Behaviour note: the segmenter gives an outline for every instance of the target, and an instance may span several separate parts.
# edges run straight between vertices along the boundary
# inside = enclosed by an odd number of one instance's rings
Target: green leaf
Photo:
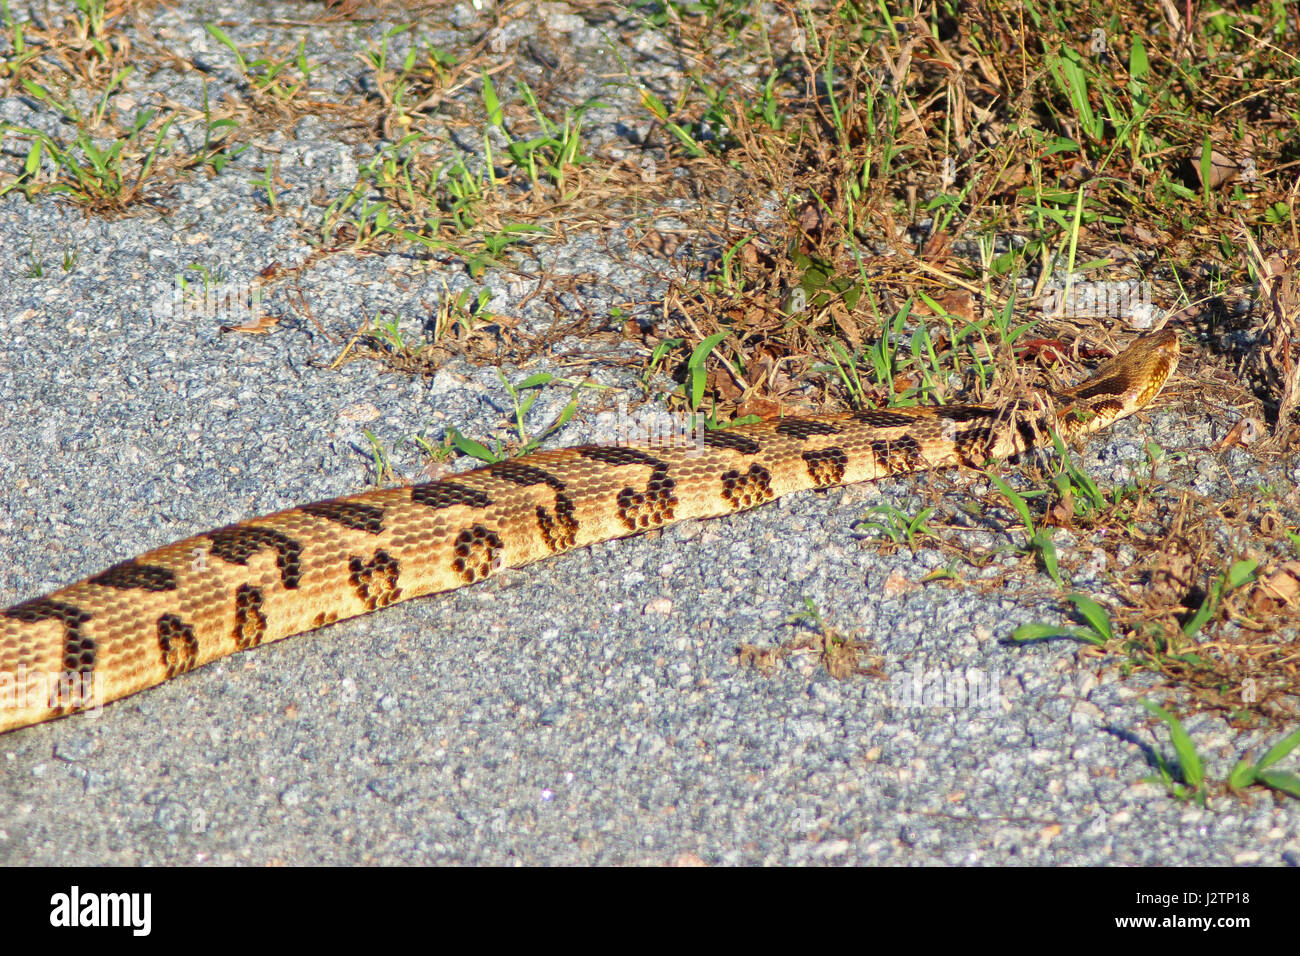
[[[1131,33],[1131,42],[1129,72],[1133,79],[1139,81],[1143,80],[1149,72],[1149,64],[1144,45],[1140,35]]]
[[[1066,152],[1082,152],[1080,144],[1073,140],[1063,137],[1057,137],[1052,143],[1043,150],[1042,155],[1046,156]],[[1068,199],[1073,199],[1072,194],[1068,194]]]
[[[1211,194],[1212,152],[1212,145],[1211,138],[1208,134],[1204,136],[1199,166],[1204,199],[1208,202]]]
[[[1040,554],[1046,571],[1058,587],[1065,587],[1060,574],[1056,549],[1050,533],[1047,529],[1041,529],[1034,534],[1033,544]]]
[[[709,353],[724,339],[731,333],[724,331],[708,337],[694,350],[688,362],[689,386],[689,403],[692,410],[698,410],[703,397],[707,376],[704,363]]]
[[[1072,593],[1067,596],[1094,631],[1108,641],[1113,639],[1114,635],[1107,612],[1096,602],[1086,595],[1079,593]]]
[[[1257,774],[1257,781],[1294,797],[1300,798],[1300,775],[1287,771],[1264,770]]]
[[[1217,596],[1213,592],[1218,589],[1212,586],[1212,593],[1206,597],[1196,612],[1183,628],[1184,633],[1188,638],[1192,637],[1207,623],[1214,613]]]
[[[246,72],[246,62],[244,57],[232,39],[219,27],[211,23],[204,23],[205,30],[219,42],[232,51],[238,61],[241,71]]]
[[[49,99],[49,93],[47,89],[39,84],[26,78],[21,78],[21,83],[31,96],[37,99],[44,101]]]
[[[1258,561],[1248,559],[1238,561],[1231,565],[1226,577],[1227,589],[1233,590],[1252,579],[1259,563]]]
[[[1299,729],[1281,740],[1271,748],[1257,764],[1257,769],[1261,770],[1277,762],[1294,750],[1300,745],[1300,731]]]
[[[39,167],[42,149],[42,139],[35,139],[30,148],[24,164],[25,172],[29,175],[34,174]]]
[[[1251,764],[1248,759],[1242,759],[1234,768],[1228,779],[1228,785],[1233,789],[1242,789],[1256,782],[1257,772],[1257,767]]]
[[[668,121],[668,111],[664,103],[654,94],[643,86],[639,91],[643,106],[650,111],[655,118],[662,122]]]
[[[1202,763],[1190,738],[1177,718],[1150,700],[1145,699],[1140,702],[1151,713],[1166,723],[1169,728],[1172,741],[1186,782],[1195,789],[1200,789],[1204,781],[1204,773]]]
[[[448,432],[454,446],[463,453],[482,461],[493,464],[501,459],[483,445],[465,436],[455,429],[449,427]]]
[[[1032,622],[1017,628],[1011,635],[1012,641],[1023,642],[1060,637],[1067,637],[1098,646],[1104,643],[1103,639],[1093,632],[1077,627],[1066,625],[1057,625],[1040,622]]]
[[[1064,629],[1059,625],[1054,625],[1041,622],[1034,622],[1017,627],[1011,635],[1011,639],[1018,642],[1043,639],[1061,635]]]
[[[1011,488],[1003,479],[991,472],[985,472],[989,479],[1009,501],[1018,513],[1028,532],[1032,534],[1034,530],[1032,517],[1025,499]]]
[[[482,96],[488,115],[489,123],[499,128],[503,125],[504,112],[489,74],[484,68],[481,72],[483,89]]]
[[[567,424],[575,412],[578,406],[578,402],[576,396],[569,401],[556,419],[554,423],[548,431],[547,434],[555,431]]]

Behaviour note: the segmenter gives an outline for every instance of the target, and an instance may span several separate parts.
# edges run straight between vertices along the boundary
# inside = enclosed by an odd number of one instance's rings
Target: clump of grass
[[[496,441],[494,451],[481,443],[469,438],[454,428],[448,429],[451,445],[465,454],[490,464],[512,457],[526,455],[538,449],[547,438],[568,423],[577,409],[579,392],[584,388],[598,388],[596,384],[560,378],[550,373],[537,373],[526,378],[517,385],[513,384],[498,369],[498,376],[512,403],[514,424],[517,439],[513,451],[508,453],[505,442]],[[531,432],[526,419],[542,388],[554,384],[568,385],[572,389],[569,400],[559,414],[539,431]]]
[[[765,648],[750,644],[742,644],[738,649],[737,661],[742,665],[753,667],[764,673],[769,673],[781,662],[800,652],[814,654],[817,664],[836,680],[844,680],[860,676],[870,676],[879,679],[885,678],[881,659],[872,653],[869,645],[853,635],[846,635],[827,623],[815,602],[805,596],[803,609],[791,615],[790,624],[801,629],[801,634],[774,647]]]
[[[1152,701],[1144,699],[1141,705],[1167,726],[1175,752],[1177,771],[1158,750],[1152,752],[1158,775],[1143,782],[1162,783],[1170,795],[1181,801],[1195,802],[1204,807],[1210,794],[1210,783],[1206,776],[1203,761],[1190,736],[1176,716]],[[1280,794],[1300,799],[1300,774],[1274,767],[1278,762],[1300,747],[1300,731],[1295,731],[1277,742],[1257,762],[1246,756],[1237,764],[1226,782],[1226,788],[1233,792],[1256,786],[1272,790]]]

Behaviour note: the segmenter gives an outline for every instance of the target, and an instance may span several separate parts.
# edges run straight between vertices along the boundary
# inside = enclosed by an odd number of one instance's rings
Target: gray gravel
[[[221,661],[102,711],[0,736],[0,864],[479,863],[1297,864],[1300,803],[1259,795],[1189,807],[1147,782],[1152,748],[1172,757],[1167,735],[1138,703],[1155,683],[1149,674],[1128,678],[1065,642],[1013,648],[1001,642],[1017,624],[1061,615],[1039,580],[985,595],[969,568],[966,587],[916,583],[946,560],[933,549],[883,555],[863,544],[851,524],[881,500],[913,513],[928,482],[952,482],[957,496],[977,478],[930,477],[795,496],[750,513],[605,545]],[[452,359],[433,378],[406,378],[363,361],[328,370],[343,336],[382,309],[417,318],[445,292],[476,286],[460,267],[402,256],[328,256],[297,280],[321,327],[295,316],[279,288],[264,307],[286,319],[269,336],[221,335],[222,315],[180,315],[169,300],[172,276],[198,262],[232,277],[253,277],[273,261],[300,262],[310,250],[292,211],[339,166],[314,160],[342,148],[328,125],[310,120],[249,151],[236,173],[182,183],[172,213],[107,222],[51,200],[0,199],[0,456],[0,606],[39,595],[155,546],[248,516],[364,488],[374,480],[367,429],[392,450],[396,471],[414,481],[423,467],[412,435],[439,441],[450,424],[475,437],[508,435],[509,399],[495,371]],[[1246,457],[1205,452],[1230,424],[1188,420],[1174,408],[1120,424],[1084,460],[1099,478],[1121,477],[1148,439],[1189,453],[1189,482],[1205,493],[1256,477]],[[865,637],[891,679],[832,680],[808,653],[792,654],[766,675],[737,663],[738,644],[777,645],[802,632],[790,622],[809,598],[831,626]],[[656,287],[602,236],[577,231],[521,260],[524,269],[603,279],[583,300],[599,316],[628,297],[652,298]],[[573,360],[585,343],[576,337],[503,372],[512,382],[540,370],[603,382],[635,400],[640,387],[607,344],[596,365]],[[1280,735],[1232,731],[1221,719],[1202,715],[1185,721],[1213,780],[1223,780],[1241,754]],[[990,692],[964,703],[906,700],[911,674],[933,682],[975,675]],[[597,406],[611,396],[587,390],[581,413],[549,446],[577,443],[603,434]],[[272,216],[249,182],[273,148],[287,185]],[[1105,576],[1105,555],[1059,538],[1080,584]],[[483,281],[503,313],[531,291],[526,279],[491,271]],[[620,114],[613,108],[593,125],[596,142],[620,142]],[[570,394],[556,387],[537,402],[533,420],[544,424]],[[194,7],[184,14],[173,37],[196,36]],[[14,120],[23,106],[0,98],[0,114]]]

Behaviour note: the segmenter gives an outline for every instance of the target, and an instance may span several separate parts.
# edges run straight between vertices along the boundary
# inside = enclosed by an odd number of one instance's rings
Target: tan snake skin
[[[563,551],[688,519],[721,515],[759,505],[787,493],[939,467],[975,466],[1025,450],[1051,425],[1067,440],[1100,429],[1148,404],[1177,366],[1177,337],[1168,330],[1141,338],[1083,383],[1056,396],[1057,416],[968,405],[873,410],[783,419],[704,434],[702,444],[676,446],[585,446],[535,453],[430,483],[352,495],[250,519],[149,552],[61,590],[0,611],[0,731],[21,727],[124,697],[229,654],[429,593],[450,590]]]

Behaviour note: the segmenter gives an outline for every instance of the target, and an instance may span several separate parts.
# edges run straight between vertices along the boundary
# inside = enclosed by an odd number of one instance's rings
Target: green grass
[[[486,308],[492,294],[486,289],[465,289],[453,294],[444,282],[444,294],[425,324],[426,336],[416,336],[402,330],[403,323],[410,324],[402,315],[382,310],[374,315],[367,324],[356,331],[334,363],[335,367],[351,358],[360,357],[375,360],[392,370],[412,374],[432,374],[449,351],[449,343],[472,334],[479,325],[489,322],[493,318]]]
[[[1204,763],[1191,738],[1175,715],[1149,700],[1143,699],[1142,705],[1167,726],[1174,750],[1176,767],[1157,750],[1152,752],[1157,766],[1157,775],[1143,781],[1162,784],[1171,796],[1183,802],[1195,802],[1204,807],[1209,796],[1211,785],[1205,774]],[[1276,764],[1300,747],[1300,729],[1279,740],[1257,761],[1248,755],[1238,762],[1221,789],[1234,793],[1253,787],[1267,789],[1300,800],[1300,776],[1294,772],[1275,768]]]
[[[215,24],[206,23],[205,30],[233,55],[237,70],[256,99],[270,98],[282,104],[287,104],[303,93],[311,92],[310,79],[315,67],[305,54],[305,38],[300,38],[295,53],[282,58],[267,56],[251,58],[245,54],[228,34]]]
[[[1086,625],[1082,627],[1050,624],[1039,622],[1022,625],[1012,632],[1011,639],[1016,642],[1036,641],[1061,637],[1067,637],[1099,647],[1104,647],[1116,638],[1108,613],[1092,598],[1081,593],[1071,593],[1066,596]]]
[[[511,383],[498,369],[498,376],[511,401],[513,422],[517,443],[514,452],[508,452],[504,441],[497,440],[491,449],[484,444],[469,438],[454,428],[448,428],[448,434],[452,445],[461,452],[489,464],[530,453],[538,449],[547,438],[568,423],[577,409],[579,392],[584,388],[603,388],[591,382],[579,382],[558,377],[550,373],[538,373],[527,377],[516,385]],[[539,431],[532,431],[525,420],[543,388],[555,384],[571,387],[569,400],[561,411]]]
[[[860,519],[853,524],[854,530],[870,533],[879,539],[888,541],[896,546],[904,545],[914,550],[922,538],[935,536],[935,532],[926,523],[937,510],[933,507],[926,507],[919,510],[915,515],[909,516],[891,504],[875,505],[866,510],[868,515],[876,516],[874,520]]]
[[[986,472],[986,476],[1008,501],[1012,506],[1025,528],[1027,540],[1025,552],[1037,555],[1046,571],[1059,588],[1065,587],[1059,568],[1059,562],[1051,530],[1045,527],[1036,526],[1026,498],[1014,490],[1006,481],[990,470]]]

